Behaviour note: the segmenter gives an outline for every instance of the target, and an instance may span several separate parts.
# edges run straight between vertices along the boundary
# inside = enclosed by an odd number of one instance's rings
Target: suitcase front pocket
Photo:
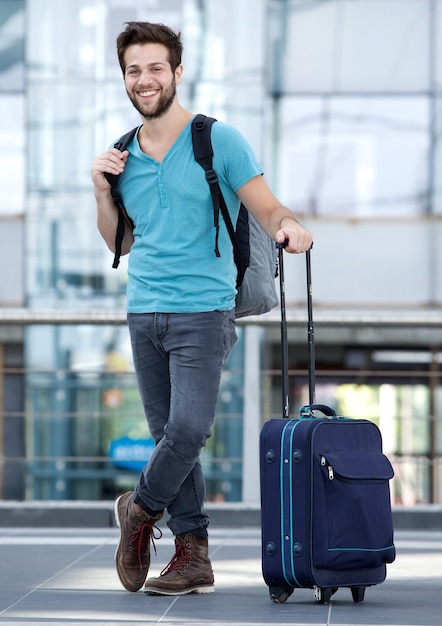
[[[318,568],[343,570],[376,567],[393,561],[395,557],[389,486],[389,481],[393,476],[393,469],[388,459],[381,453],[324,452],[316,459],[317,465],[318,489],[324,494],[323,505],[315,509],[313,520],[314,531],[312,553],[314,567]]]

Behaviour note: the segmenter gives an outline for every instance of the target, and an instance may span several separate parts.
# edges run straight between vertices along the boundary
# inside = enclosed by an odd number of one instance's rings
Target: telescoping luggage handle
[[[321,411],[324,415],[332,417],[336,416],[336,412],[326,405],[320,404],[315,404],[315,351],[312,294],[311,265],[311,248],[306,253],[307,310],[308,315],[307,324],[308,346],[308,373],[309,395],[309,405],[300,408],[300,412],[301,416],[309,416],[314,417],[314,410]],[[289,419],[289,382],[288,359],[288,345],[285,289],[283,250],[289,244],[287,239],[282,243],[276,242],[276,247],[278,251],[279,278],[280,288],[281,320],[282,373],[282,393],[283,417]]]

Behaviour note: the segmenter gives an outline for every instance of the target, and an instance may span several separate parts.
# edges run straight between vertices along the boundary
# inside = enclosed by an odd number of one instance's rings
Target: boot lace
[[[191,557],[191,551],[184,546],[178,545],[176,551],[173,557],[160,574],[162,576],[173,571],[179,571],[183,570],[187,566],[190,561]]]
[[[140,570],[143,570],[143,555],[151,542],[156,556],[157,555],[155,540],[159,540],[162,536],[162,531],[153,523],[141,523],[136,529],[129,533],[128,538],[129,549],[136,548]]]

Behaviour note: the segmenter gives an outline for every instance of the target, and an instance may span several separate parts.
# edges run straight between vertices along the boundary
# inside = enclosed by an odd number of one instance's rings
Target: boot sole
[[[120,500],[122,496],[120,496],[115,500],[114,505],[114,513],[115,521],[119,530],[119,538],[116,550],[115,551],[114,560],[117,561],[117,556],[119,549],[121,541],[121,527],[119,518],[118,513],[118,505]]]
[[[118,512],[118,507],[120,499],[122,498],[124,494],[116,499],[114,505],[114,515],[117,526],[119,529],[119,538],[117,547],[115,553],[114,558],[118,577],[122,585],[127,591],[132,592],[136,592],[140,590],[143,583],[139,587],[136,585],[132,585],[127,581],[124,578],[120,573],[118,566],[118,553],[120,548],[122,532]]]
[[[154,588],[144,588],[144,593],[148,595],[165,596],[178,596],[190,594],[205,594],[214,593],[215,589],[214,585],[208,585],[204,586],[197,586],[190,588],[182,590],[165,590]]]
[[[120,527],[121,529],[118,513],[118,506],[120,499],[124,496],[120,495],[122,496],[117,497],[114,503],[114,515],[116,523],[119,529]]]
[[[119,530],[119,538],[117,546],[114,557],[115,561],[117,560],[117,556],[119,549],[121,541],[121,527],[118,512],[118,505],[120,500],[122,496],[120,496],[115,500],[114,505],[114,513],[115,521]]]

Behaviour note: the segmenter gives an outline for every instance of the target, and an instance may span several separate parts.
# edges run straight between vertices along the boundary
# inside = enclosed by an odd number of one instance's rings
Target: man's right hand
[[[105,152],[94,160],[92,164],[91,171],[92,181],[97,192],[104,192],[110,189],[110,186],[104,175],[104,173],[119,175],[123,172],[129,153],[127,150],[122,152],[115,148],[110,148]]]
[[[91,167],[91,173],[97,206],[97,223],[99,231],[111,251],[115,253],[115,237],[118,221],[118,215],[117,208],[110,193],[110,185],[104,175],[105,173],[117,175],[121,174],[125,167],[129,153],[127,150],[122,152],[114,148],[110,148],[105,152],[94,160]],[[132,228],[127,227],[124,232],[124,236],[122,244],[122,255],[127,254],[130,250],[133,240]]]

